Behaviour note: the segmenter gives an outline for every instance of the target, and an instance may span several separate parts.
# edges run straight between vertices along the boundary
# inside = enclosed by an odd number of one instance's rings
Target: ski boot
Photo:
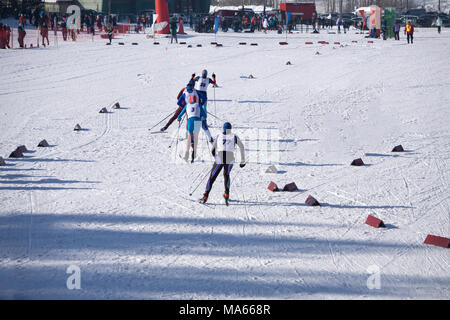
[[[226,206],[229,206],[229,194],[228,193],[224,193],[223,197],[224,197],[225,202]]]
[[[207,202],[208,198],[208,194],[206,193],[204,193],[203,197],[198,200],[199,203],[203,204]]]
[[[190,161],[189,160],[189,152],[185,152],[185,154],[183,158],[182,159],[186,162]]]
[[[167,130],[167,126],[165,126],[161,128],[160,131],[163,132],[166,130]]]
[[[212,145],[214,142],[214,138],[211,137],[209,141]]]

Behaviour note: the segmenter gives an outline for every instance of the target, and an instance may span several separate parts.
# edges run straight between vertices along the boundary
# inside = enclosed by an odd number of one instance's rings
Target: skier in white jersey
[[[188,162],[189,156],[189,150],[192,143],[193,150],[191,163],[192,161],[193,163],[196,156],[196,152],[198,141],[198,134],[200,130],[201,124],[201,119],[206,117],[206,113],[200,106],[202,100],[190,82],[186,87],[186,92],[183,93],[178,102],[178,106],[183,107],[183,109],[178,116],[176,120],[180,121],[185,113],[187,114],[187,129],[188,133],[186,149],[184,160]]]
[[[214,86],[218,85],[216,83],[216,79],[215,74],[212,75],[212,79],[206,76],[208,75],[207,70],[203,70],[202,73],[201,77],[199,76],[195,77],[194,80],[196,83],[196,89],[200,98],[202,99],[202,103],[201,106],[204,110],[206,115],[207,113],[207,89],[209,85],[209,84],[213,84]],[[213,140],[209,131],[206,120],[206,116],[202,121],[202,127],[210,142],[213,143]]]
[[[224,170],[224,184],[225,188],[224,197],[226,205],[228,206],[230,187],[230,173],[235,160],[234,153],[237,145],[239,146],[241,159],[240,167],[242,168],[246,165],[245,160],[245,153],[244,146],[238,136],[231,132],[232,126],[228,121],[224,125],[222,134],[218,135],[214,141],[212,153],[215,159],[206,187],[203,197],[198,201],[201,203],[207,202],[209,194],[216,179],[222,169]]]

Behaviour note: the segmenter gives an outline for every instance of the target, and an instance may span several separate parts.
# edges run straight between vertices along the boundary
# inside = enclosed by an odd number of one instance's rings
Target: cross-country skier
[[[207,89],[209,85],[209,84],[213,84],[213,86],[217,86],[215,74],[212,75],[212,79],[208,77],[207,78],[208,73],[207,70],[203,70],[202,73],[201,77],[199,76],[195,77],[193,81],[197,82],[197,87],[196,89],[203,102],[201,106],[204,111],[207,115]],[[209,131],[206,120],[206,116],[205,117],[202,122],[202,127],[210,142],[211,143],[213,143],[213,140]]]
[[[190,82],[186,87],[186,92],[184,92],[178,101],[179,107],[184,106],[180,114],[178,115],[177,120],[180,121],[185,113],[187,114],[187,131],[188,133],[185,156],[182,158],[187,162],[189,158],[189,151],[192,143],[193,153],[191,162],[193,162],[196,156],[196,152],[198,141],[198,136],[203,118],[206,118],[206,113],[202,107],[201,108],[202,98],[198,94]]]
[[[198,201],[201,203],[207,202],[209,194],[214,183],[221,170],[224,169],[224,182],[225,190],[224,197],[226,205],[228,206],[230,187],[230,174],[235,160],[234,155],[236,145],[238,145],[240,149],[241,160],[240,167],[242,168],[246,165],[245,160],[245,153],[244,146],[239,137],[231,132],[232,126],[228,121],[223,126],[223,130],[222,134],[218,135],[214,141],[212,153],[215,159],[205,191],[202,198]]]
[[[178,116],[184,108],[184,100],[182,103],[183,105],[178,107],[174,114],[169,120],[165,126],[160,129],[161,132],[163,132],[168,129],[169,126],[176,120]],[[195,82],[192,80],[195,78],[195,74],[196,73],[192,74],[191,79],[188,84],[189,84],[193,87],[195,86]],[[179,100],[185,90],[185,87],[183,87],[180,91],[177,97],[177,101]]]

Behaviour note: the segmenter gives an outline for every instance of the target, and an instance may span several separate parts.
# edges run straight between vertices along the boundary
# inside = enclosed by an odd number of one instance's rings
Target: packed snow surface
[[[0,153],[8,165],[0,167],[0,298],[9,299],[110,299],[228,299],[232,298],[293,299],[450,299],[449,249],[422,244],[427,234],[449,237],[450,120],[450,31],[438,35],[435,29],[416,29],[414,45],[407,45],[404,35],[400,41],[367,40],[353,30],[346,34],[300,32],[288,35],[285,47],[278,44],[287,37],[273,32],[249,34],[241,33],[197,34],[188,29],[188,35],[178,37],[188,45],[170,44],[169,39],[159,36],[160,46],[141,34],[123,35],[107,47],[104,40],[52,44],[48,48],[0,51]],[[176,155],[185,149],[185,124],[173,123],[166,134],[154,134],[165,122],[147,130],[176,110],[176,97],[195,71],[198,76],[203,68],[217,75],[218,88],[208,88],[208,120],[215,137],[226,119],[247,148],[247,167],[233,166],[229,208],[222,203],[223,175],[219,175],[206,206],[195,202],[203,193],[206,180],[200,181],[212,165],[204,132],[200,132],[199,157],[193,164],[186,164]],[[267,187],[271,180],[281,186],[294,181],[300,190],[296,192],[270,192]],[[369,214],[384,220],[386,228],[373,228],[364,223]],[[9,154],[20,144],[29,149],[24,158],[8,159]],[[71,282],[79,267],[81,289],[68,290],[67,282]],[[311,193],[323,206],[310,208],[304,202]],[[366,166],[349,166],[355,158],[362,158]],[[404,153],[393,153],[391,148],[400,144],[406,149]],[[265,170],[274,163],[279,173],[265,174]],[[36,148],[40,140],[46,139],[51,147]],[[221,43],[224,47],[211,46],[212,40]],[[72,131],[77,123],[85,130]],[[104,106],[110,113],[98,114]],[[111,109],[116,101],[122,109]]]

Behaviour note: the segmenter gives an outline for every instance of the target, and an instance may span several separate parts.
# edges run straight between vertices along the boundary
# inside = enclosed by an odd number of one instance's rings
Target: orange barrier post
[[[165,21],[168,23],[168,25],[163,29],[159,31],[158,30],[158,34],[169,34],[170,32],[169,27],[169,15],[168,4],[167,0],[155,0],[155,8],[156,14],[158,14],[157,22],[159,23]]]

